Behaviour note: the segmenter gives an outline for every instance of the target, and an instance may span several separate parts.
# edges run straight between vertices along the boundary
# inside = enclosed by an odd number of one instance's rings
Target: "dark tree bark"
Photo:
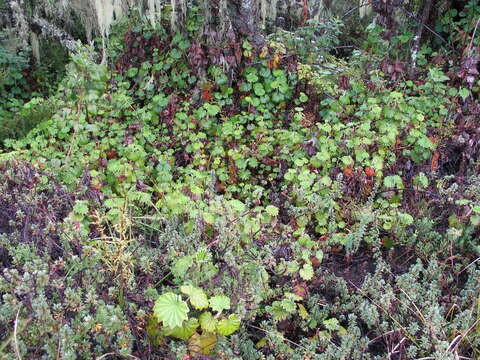
[[[433,0],[426,0],[423,9],[421,18],[417,28],[416,34],[414,40],[414,44],[412,48],[411,58],[411,62],[410,75],[414,75],[416,66],[416,61],[421,42],[424,29],[424,25],[428,23],[430,16]]]

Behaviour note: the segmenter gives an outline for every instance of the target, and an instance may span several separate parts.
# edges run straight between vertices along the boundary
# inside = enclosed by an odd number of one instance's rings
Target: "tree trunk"
[[[430,16],[432,5],[432,0],[426,0],[424,6],[421,19],[418,25],[416,34],[414,39],[414,43],[411,54],[410,75],[413,76],[415,72],[416,67],[416,63],[418,52],[420,48],[421,41],[423,33],[424,27],[428,22]]]

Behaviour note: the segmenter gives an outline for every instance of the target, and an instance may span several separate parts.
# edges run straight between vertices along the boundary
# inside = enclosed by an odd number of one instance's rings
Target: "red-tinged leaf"
[[[320,267],[321,263],[319,259],[315,256],[312,256],[310,259],[310,260],[312,264],[313,268],[317,268]],[[302,295],[296,294],[300,296]]]
[[[213,97],[213,95],[208,91],[202,91],[202,96],[201,94],[202,99],[207,100],[205,101],[210,101]]]
[[[440,55],[435,56],[432,60],[431,59],[432,63],[437,64],[439,64],[443,62],[444,61],[442,56]]]
[[[117,156],[116,152],[111,150],[109,151],[107,151],[107,157],[108,159],[112,159]]]
[[[348,176],[349,177],[353,175],[353,170],[350,168],[344,168],[343,172],[345,176]]]
[[[339,87],[344,90],[351,90],[351,88],[348,77],[346,76],[341,76],[339,79]]]
[[[308,286],[304,283],[300,283],[294,286],[294,294],[303,298],[305,298],[308,294]]]
[[[440,140],[434,137],[429,137],[429,140],[436,145],[438,145],[439,141]]]
[[[435,151],[432,157],[431,164],[431,171],[436,171],[438,169],[438,165],[439,155],[438,151]]]
[[[321,237],[317,240],[322,241],[326,241],[329,237],[329,235],[327,234],[323,234],[325,235],[319,236]]]
[[[364,169],[366,175],[370,177],[376,176],[375,175],[375,171],[371,168],[367,167],[366,169],[365,167],[365,171]]]

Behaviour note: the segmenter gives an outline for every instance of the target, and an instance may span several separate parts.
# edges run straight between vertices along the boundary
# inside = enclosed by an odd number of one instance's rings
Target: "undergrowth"
[[[73,56],[66,75],[53,97],[27,103],[19,114],[40,121],[24,138],[4,141],[9,151],[1,155],[0,202],[0,358],[130,358],[315,359],[454,359],[479,357],[478,227],[480,220],[478,165],[478,91],[437,60],[423,66],[414,79],[408,75],[406,62],[380,54],[394,43],[400,56],[407,49],[408,36],[385,39],[379,26],[368,26],[365,46],[347,59],[336,58],[327,51],[312,64],[308,56],[297,57],[281,35],[258,49],[247,41],[206,49],[192,37],[201,19],[195,8],[190,13],[188,33],[171,35],[167,25],[154,29],[139,19],[118,23],[110,42],[108,66],[96,62],[90,47]],[[331,50],[338,44],[334,29],[321,46]],[[235,52],[236,72],[227,73],[226,56]]]

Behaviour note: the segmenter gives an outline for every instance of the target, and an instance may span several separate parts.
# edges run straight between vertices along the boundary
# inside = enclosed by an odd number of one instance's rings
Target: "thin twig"
[[[386,336],[394,333],[398,331],[402,331],[399,329],[394,329],[382,334],[371,340],[367,343],[367,347],[374,343],[378,340]]]
[[[363,3],[350,9],[342,15],[341,19],[343,19],[348,16],[352,13],[358,9],[361,9],[359,8],[367,6],[372,2],[367,0]]]
[[[15,352],[18,359],[18,360],[22,360],[18,344],[17,335],[18,321],[19,315],[21,308],[19,308],[16,315],[14,326],[13,340],[14,344]]]
[[[468,265],[457,274],[459,275],[463,273],[463,272],[473,265],[479,261],[480,261],[480,257],[476,259],[473,262]]]
[[[129,354],[118,354],[114,352],[109,352],[111,353],[107,353],[96,358],[95,360],[101,360],[109,356],[113,355],[117,355],[122,357],[129,358],[137,360],[141,360],[141,359]]]
[[[113,352],[109,353],[107,353],[101,356],[96,358],[96,360],[100,360],[105,358],[111,355],[115,355],[115,353]]]
[[[460,335],[457,335],[452,341],[447,349],[447,351],[451,352],[455,349],[462,338],[464,336]]]
[[[452,341],[448,348],[449,351],[452,351],[456,349],[456,348],[465,337],[475,328],[480,321],[480,319],[477,319],[464,334],[458,336]],[[456,339],[459,337],[460,336],[460,339]]]
[[[467,54],[469,53],[473,45],[473,43],[477,30],[478,27],[480,22],[480,18],[479,18],[476,23],[472,37],[469,45],[467,49]]]
[[[407,338],[405,337],[404,336],[392,350],[389,355],[390,356],[398,352],[400,351],[396,349],[400,347],[399,346],[403,344]]]
[[[268,330],[263,329],[254,325],[248,324],[247,325],[247,326],[264,332],[268,334],[274,335],[299,348],[301,348],[304,350],[309,351],[307,348],[299,344],[294,342],[295,341],[290,340],[282,335],[272,332]]]

